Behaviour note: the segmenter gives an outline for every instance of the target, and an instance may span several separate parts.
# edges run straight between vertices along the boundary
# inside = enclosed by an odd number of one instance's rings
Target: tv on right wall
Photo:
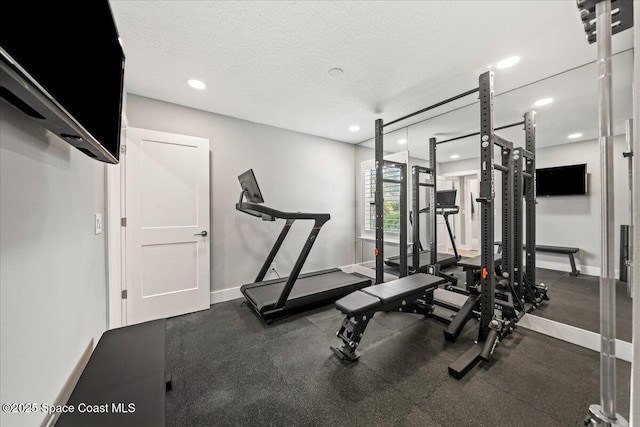
[[[586,164],[571,165],[556,167],[536,169],[536,196],[554,196],[577,195],[587,195],[587,177]]]

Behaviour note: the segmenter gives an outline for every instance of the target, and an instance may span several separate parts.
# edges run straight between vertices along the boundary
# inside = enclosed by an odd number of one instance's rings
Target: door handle
[[[206,230],[204,230],[201,232],[193,235],[196,236],[201,236],[206,237],[208,234]]]

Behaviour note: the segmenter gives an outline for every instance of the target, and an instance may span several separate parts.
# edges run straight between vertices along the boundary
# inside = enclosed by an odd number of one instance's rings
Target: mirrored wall
[[[499,127],[523,121],[524,113],[533,109],[536,113],[536,165],[537,169],[582,164],[586,164],[586,195],[537,196],[536,236],[538,245],[578,248],[575,259],[580,275],[572,276],[568,254],[537,253],[537,281],[549,287],[550,301],[535,311],[534,315],[594,332],[599,332],[600,202],[600,167],[599,162],[596,66],[593,62],[495,96],[495,126]],[[436,156],[438,189],[456,189],[459,212],[448,217],[453,241],[449,237],[445,219],[438,214],[437,227],[438,252],[453,253],[453,243],[463,258],[478,255],[479,206],[475,199],[478,195],[480,138],[473,136],[437,145]],[[385,130],[384,141],[385,159],[407,163],[409,172],[413,165],[429,166],[429,137],[442,141],[479,131],[479,104],[476,95],[471,95],[448,106],[426,113],[407,126]],[[628,49],[613,56],[614,146],[614,187],[608,190],[615,192],[616,264],[620,259],[620,225],[629,224],[629,200],[627,160],[623,155],[626,150],[625,122],[632,117],[632,89],[633,49]],[[374,268],[375,224],[373,192],[375,185],[373,139],[359,143],[356,154],[357,261],[365,268]],[[388,183],[385,187],[385,259],[399,255],[398,187]],[[631,342],[631,300],[626,282],[618,281],[617,318],[618,339]],[[517,146],[524,146],[524,127],[520,125],[495,132]],[[409,230],[409,243],[428,247],[426,216],[420,216],[420,240],[414,243]],[[500,215],[496,215],[496,240],[500,240]],[[386,272],[392,275],[398,270],[387,264]],[[411,212],[411,193],[406,197]],[[425,100],[426,105],[438,100]],[[501,180],[496,179],[498,192]]]

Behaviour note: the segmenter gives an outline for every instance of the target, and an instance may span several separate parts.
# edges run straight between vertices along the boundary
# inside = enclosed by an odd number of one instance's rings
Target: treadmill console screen
[[[451,190],[444,190],[436,192],[436,203],[437,207],[446,207],[451,206],[451,207],[456,205],[456,201],[457,189]]]
[[[264,200],[255,177],[253,170],[249,169],[238,177],[242,189],[247,201],[253,203],[264,203]]]

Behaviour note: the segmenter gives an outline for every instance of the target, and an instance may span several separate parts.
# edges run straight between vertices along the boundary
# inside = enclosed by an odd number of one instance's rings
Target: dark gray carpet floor
[[[538,316],[574,326],[587,330],[599,333],[599,312],[599,277],[581,274],[576,277],[571,277],[568,273],[545,269],[536,269],[536,280],[545,284],[549,287],[549,294],[552,299],[550,303],[539,308],[535,313]],[[627,283],[616,281],[616,319],[617,337],[623,341],[632,342],[632,300],[627,293]]]
[[[447,366],[472,345],[476,330],[473,320],[455,344],[443,340],[444,325],[418,315],[395,313],[378,313],[370,323],[361,345],[362,356],[359,362],[346,366],[334,357],[328,346],[338,342],[334,335],[344,317],[330,306],[295,316],[269,326],[265,325],[239,299],[211,306],[210,310],[169,319],[167,323],[167,369],[173,374],[173,389],[167,394],[166,417],[168,426],[327,426],[331,425],[440,426],[578,426],[587,412],[588,404],[599,402],[599,355],[591,351],[519,328],[497,348],[493,362],[478,365],[461,381],[448,376]],[[618,362],[618,411],[628,417],[630,363]]]
[[[533,314],[540,317],[566,324],[597,333],[600,331],[599,284],[599,277],[581,274],[575,277],[570,276],[568,272],[564,272],[547,269],[539,268],[536,271],[536,282],[545,284],[549,289],[550,302],[539,307]],[[628,342],[632,341],[632,300],[627,293],[627,283],[616,280],[616,335],[618,339]],[[444,271],[458,278],[459,286],[464,288],[465,274],[460,267],[453,267]],[[391,274],[397,274],[397,270],[388,269],[384,271]]]

